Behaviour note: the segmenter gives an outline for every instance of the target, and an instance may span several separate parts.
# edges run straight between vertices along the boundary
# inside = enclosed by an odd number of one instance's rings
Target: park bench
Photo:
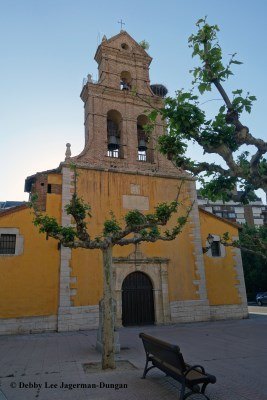
[[[194,365],[192,366],[186,363],[178,345],[173,345],[146,334],[140,332],[139,337],[142,339],[146,355],[146,362],[142,378],[145,379],[146,376],[149,370],[153,368],[157,368],[164,372],[166,375],[171,377],[182,384],[179,400],[183,400],[185,399],[194,393],[202,393],[205,398],[209,400],[209,399],[205,393],[206,386],[210,383],[214,384],[216,381],[216,377],[205,372],[205,369],[200,365]],[[185,392],[186,387],[187,388],[191,389],[186,395]],[[153,365],[148,366],[149,362]]]

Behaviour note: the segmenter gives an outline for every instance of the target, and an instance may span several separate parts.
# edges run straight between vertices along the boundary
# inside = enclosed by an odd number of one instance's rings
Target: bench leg
[[[182,386],[180,392],[179,400],[184,400],[185,396],[184,397],[185,393],[185,383],[182,383]]]
[[[151,368],[157,368],[154,366],[152,366],[148,368],[146,367],[145,366],[144,372],[142,378],[142,379],[146,379],[145,378],[149,370],[153,369]]]
[[[208,384],[209,383],[204,383],[202,386],[201,390],[201,394],[203,394],[207,400],[209,400],[209,398],[205,393],[206,388]]]
[[[151,360],[147,357],[145,366],[143,374],[142,379],[146,379],[145,378],[149,370],[151,370],[151,369],[156,367],[153,365],[148,368],[147,369],[148,363],[148,362]]]

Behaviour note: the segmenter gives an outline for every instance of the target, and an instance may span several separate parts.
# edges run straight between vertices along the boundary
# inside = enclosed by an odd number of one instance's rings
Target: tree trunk
[[[113,304],[113,296],[114,290],[112,268],[112,245],[107,248],[102,250],[103,258],[103,276],[104,280],[103,301],[103,327],[102,340],[103,344],[102,357],[102,369],[112,369],[116,368],[115,363],[114,340],[114,327]]]

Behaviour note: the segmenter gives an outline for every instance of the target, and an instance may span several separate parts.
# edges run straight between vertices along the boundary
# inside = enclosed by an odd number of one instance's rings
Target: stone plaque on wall
[[[142,211],[150,210],[149,209],[149,201],[148,197],[142,196],[127,195],[123,195],[123,208],[128,209],[136,209]]]
[[[131,194],[136,195],[140,195],[140,185],[135,184],[131,184]]]

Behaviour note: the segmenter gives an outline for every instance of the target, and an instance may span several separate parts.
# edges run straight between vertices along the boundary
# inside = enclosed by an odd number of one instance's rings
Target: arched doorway
[[[150,278],[145,274],[141,272],[133,272],[128,275],[124,280],[122,286],[122,322],[123,326],[138,325],[143,325],[154,324],[155,320],[154,308],[153,287]]]

